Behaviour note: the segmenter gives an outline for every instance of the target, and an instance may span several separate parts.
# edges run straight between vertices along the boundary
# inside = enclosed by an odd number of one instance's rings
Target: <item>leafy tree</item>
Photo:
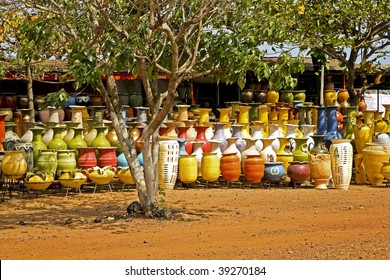
[[[357,75],[362,74],[362,78],[366,80],[362,91],[368,87],[366,73],[372,74],[389,71],[380,66],[380,59],[389,54],[390,37],[390,16],[388,12],[390,8],[390,2],[386,0],[369,1],[355,0],[341,0],[337,1],[327,0],[316,1],[304,0],[287,0],[283,1],[265,0],[256,4],[257,9],[254,13],[259,22],[256,36],[261,37],[266,36],[269,43],[277,44],[282,47],[291,46],[299,47],[302,52],[307,51],[317,54],[321,53],[329,58],[338,60],[345,69],[347,76],[347,89],[350,95],[351,103],[356,105],[358,100],[356,91],[354,87],[354,82]]]
[[[247,70],[253,70],[260,79],[264,77],[269,78],[274,72],[263,59],[263,51],[257,46],[261,40],[254,37],[251,23],[254,19],[250,17],[254,10],[253,1],[247,0],[162,0],[158,1],[97,0],[80,1],[76,0],[18,0],[28,14],[37,14],[44,25],[41,33],[48,34],[51,44],[61,46],[61,50],[65,50],[62,56],[58,56],[59,51],[55,48],[48,47],[57,58],[65,59],[69,65],[67,75],[75,80],[74,84],[76,88],[88,84],[98,90],[104,99],[123,151],[130,166],[137,187],[139,200],[143,211],[151,210],[158,207],[158,195],[159,191],[157,166],[158,154],[158,128],[172,107],[178,85],[184,80],[209,75],[230,82],[237,81],[243,87]],[[135,144],[129,136],[122,116],[114,74],[115,71],[129,71],[134,75],[140,75],[146,95],[146,101],[151,113],[151,121],[143,130],[142,137],[145,143],[142,147],[145,169],[140,168],[136,153]],[[159,74],[164,74],[168,79],[168,90],[162,93],[158,90],[157,82]],[[289,57],[285,55],[273,68],[278,69],[278,63],[283,64],[280,69],[290,68]],[[289,72],[284,72],[290,87],[296,82]]]

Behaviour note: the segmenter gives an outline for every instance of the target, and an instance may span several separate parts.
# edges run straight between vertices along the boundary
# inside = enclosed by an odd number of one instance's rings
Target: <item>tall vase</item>
[[[269,119],[269,114],[268,116],[269,110],[269,109],[267,105],[260,105],[259,108],[259,118],[258,120],[265,123],[268,123]]]
[[[283,137],[282,132],[283,132],[283,128],[277,124],[268,124],[267,126],[269,131],[269,135],[268,138],[274,139],[272,143],[272,147],[275,152],[275,153],[279,150],[280,146],[279,140],[278,139],[279,137]]]
[[[250,127],[252,131],[252,137],[253,139],[257,139],[256,144],[255,143],[257,151],[259,152],[263,149],[263,145],[260,139],[262,138],[266,138],[266,136],[264,132],[264,125],[265,123],[258,121],[254,121],[252,125]]]
[[[233,153],[237,154],[238,157],[241,163],[241,153],[239,149],[237,148],[236,143],[236,141],[239,139],[236,137],[226,138],[228,144],[227,148],[223,151],[223,154],[229,154]]]
[[[340,139],[342,138],[338,130],[338,124],[336,112],[337,108],[337,106],[327,106],[327,137],[325,138],[326,142],[327,148],[329,148],[333,139]]]
[[[211,145],[211,152],[216,154],[220,160],[221,156],[222,157],[221,145],[221,141],[219,140],[211,140],[209,141]],[[226,143],[228,142],[225,139]]]
[[[308,155],[307,138],[295,138],[296,147],[294,151],[293,152],[294,161],[307,162],[308,160]]]
[[[78,150],[76,149],[81,148],[88,147],[88,146],[85,140],[83,139],[82,134],[84,129],[82,128],[74,127],[73,129],[74,133],[74,137],[68,143],[68,149],[69,149],[75,150],[76,155],[76,159],[78,156]]]
[[[72,105],[68,107],[70,107],[72,111],[72,115],[71,122],[73,123],[77,123],[78,125],[78,127],[83,127],[83,110],[87,109],[86,108],[86,106],[82,105]]]
[[[331,159],[331,163],[333,182],[336,189],[348,190],[350,183],[352,175],[353,152],[353,148],[351,144],[349,139],[333,139],[329,150]]]
[[[210,114],[211,108],[199,108],[199,124],[201,125],[206,122],[207,124],[210,120]]]
[[[107,139],[105,135],[105,130],[108,128],[104,126],[97,126],[93,128],[96,129],[97,133],[95,139],[91,141],[90,145],[88,146],[93,147],[111,147],[111,145],[109,141]]]
[[[36,128],[31,128],[31,130],[33,133],[33,140],[32,142],[33,150],[34,166],[36,166],[36,164],[40,150],[46,150],[47,148],[46,144],[42,141],[42,133],[44,130],[44,128],[40,127],[34,127]]]
[[[66,142],[62,139],[61,134],[65,129],[64,127],[54,127],[52,128],[54,132],[53,135],[53,139],[48,143],[47,147],[48,149],[61,150],[67,150],[67,146]]]
[[[236,143],[236,145],[238,149],[240,152],[241,153],[245,148],[246,143],[245,140],[242,139],[242,130],[244,126],[243,124],[233,124],[231,125],[232,131],[232,138],[237,138]]]
[[[291,138],[281,137],[279,138],[278,138],[280,143],[280,147],[277,153],[276,154],[276,161],[281,162],[285,170],[287,170],[290,164],[294,159],[293,153],[292,153],[290,144],[291,142]]]
[[[62,138],[66,143],[67,145],[74,137],[74,129],[72,128],[78,127],[79,124],[78,123],[74,123],[70,121],[65,121],[64,123],[67,127],[67,131],[63,138]]]
[[[188,108],[191,106],[189,105],[180,104],[175,106],[178,108],[178,121],[181,122],[188,120]]]
[[[311,177],[314,181],[315,188],[321,190],[327,189],[327,181],[331,176],[331,164],[329,151],[326,147],[325,143],[325,139],[326,135],[313,135],[309,136],[314,140],[314,147],[312,147],[309,153],[309,161],[310,173]]]
[[[184,145],[185,149],[188,154],[191,154],[193,150],[193,146],[191,142],[188,138],[187,135],[187,130],[191,127],[185,126],[179,126],[177,127],[178,133],[178,138],[185,139],[185,141]]]
[[[353,140],[354,138],[354,130],[356,125],[357,119],[356,120],[357,112],[357,106],[351,106],[346,109],[347,120],[346,127],[346,132],[344,138],[347,139]]]
[[[314,143],[314,141],[311,137],[313,134],[314,136],[314,131],[316,127],[315,125],[306,124],[301,126],[303,137],[303,138],[307,138],[307,145],[309,152],[312,147],[313,147]]]
[[[326,111],[326,107],[318,107],[316,108],[317,112],[317,127],[316,134],[323,135],[325,135],[327,132],[327,126]]]
[[[223,123],[229,123],[230,119],[231,112],[231,108],[220,108],[216,109],[218,110],[220,114],[219,117],[218,122]]]
[[[165,139],[159,141],[158,150],[158,176],[159,188],[163,190],[170,190],[174,188],[176,181],[178,173],[179,146],[177,140],[163,140]]]
[[[237,122],[241,124],[248,123],[249,123],[249,111],[251,108],[250,106],[246,106],[240,105],[238,106],[239,112],[239,114]]]
[[[244,171],[245,166],[245,162],[248,155],[260,155],[256,148],[256,143],[257,139],[249,138],[244,138],[245,142],[246,140],[246,145],[245,149],[241,154],[241,159],[242,171]]]
[[[202,145],[203,152],[211,152],[211,145],[207,139],[206,136],[206,130],[210,127],[208,126],[195,126],[195,128],[197,131],[197,136],[195,140],[195,142],[203,142],[203,147]]]
[[[266,138],[262,138],[261,140],[263,144],[263,149],[264,150],[260,151],[260,154],[263,158],[264,162],[275,162],[277,157],[275,152],[272,147],[272,142],[273,144],[274,139]]]

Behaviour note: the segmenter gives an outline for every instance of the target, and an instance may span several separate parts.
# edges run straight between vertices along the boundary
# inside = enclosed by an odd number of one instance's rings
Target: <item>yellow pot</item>
[[[7,151],[3,152],[5,153],[1,166],[2,173],[9,179],[19,179],[23,177],[27,170],[27,162],[24,155],[24,151],[19,150],[21,151]]]
[[[201,167],[202,173],[202,178],[206,181],[217,181],[220,175],[220,162],[218,157],[216,153],[204,153],[202,159]]]
[[[178,175],[181,182],[185,184],[191,184],[195,182],[198,176],[198,163],[195,155],[181,155],[180,159],[179,160],[179,166]]]
[[[132,176],[129,168],[126,167],[118,171],[117,174],[118,178],[122,183],[127,184],[135,184],[134,178]]]
[[[390,152],[385,144],[381,143],[367,143],[366,147],[363,150],[363,162],[366,170],[367,178],[368,182],[372,185],[377,186],[382,184],[384,177],[381,173],[382,163],[390,161]]]
[[[326,106],[335,105],[336,103],[337,98],[337,94],[335,90],[326,90],[324,91],[325,93],[325,104]]]

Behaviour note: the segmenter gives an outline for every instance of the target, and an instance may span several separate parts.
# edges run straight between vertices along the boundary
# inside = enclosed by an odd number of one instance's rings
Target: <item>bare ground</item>
[[[235,259],[303,260],[320,259],[362,259],[371,260],[390,259],[390,189],[385,187],[375,188],[368,186],[352,185],[348,191],[342,191],[331,189],[321,191],[310,188],[288,188],[272,187],[268,189],[260,188],[221,188],[177,189],[167,192],[162,206],[173,210],[169,219],[155,219],[130,216],[126,215],[126,207],[137,198],[136,191],[132,189],[121,191],[117,189],[112,192],[101,190],[94,194],[90,189],[85,189],[82,194],[70,193],[66,198],[64,190],[48,190],[37,195],[21,194],[10,199],[7,193],[0,204],[0,259],[23,260],[36,259],[85,260],[90,259],[113,260],[130,259],[216,259],[220,260]]]

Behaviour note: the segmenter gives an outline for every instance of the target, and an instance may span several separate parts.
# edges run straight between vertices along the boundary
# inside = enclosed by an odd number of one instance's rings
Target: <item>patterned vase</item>
[[[352,175],[353,152],[353,148],[351,144],[349,139],[333,139],[329,150],[331,159],[331,163],[333,182],[336,189],[348,190],[350,183]]]
[[[178,173],[179,146],[177,140],[160,140],[158,150],[158,172],[159,188],[165,190],[170,190],[174,188],[176,181]]]

